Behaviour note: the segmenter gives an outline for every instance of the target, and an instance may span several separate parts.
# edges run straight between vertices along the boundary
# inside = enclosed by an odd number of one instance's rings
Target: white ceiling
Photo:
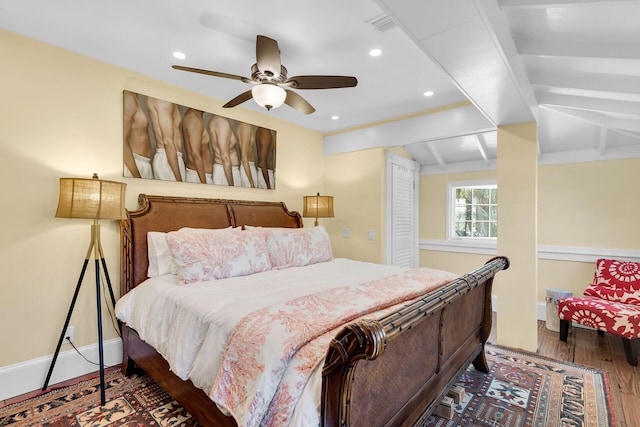
[[[442,112],[434,126],[411,124],[428,116],[409,118],[394,128],[394,134],[381,141],[371,138],[376,144],[405,146],[427,173],[494,167],[496,151],[494,126],[537,120],[539,125],[540,162],[575,161],[640,156],[640,1],[620,0],[328,0],[304,3],[294,0],[265,2],[230,0],[203,1],[113,0],[106,2],[79,0],[3,0],[0,4],[0,27],[216,98],[223,103],[249,88],[242,82],[172,70],[174,64],[248,76],[255,59],[255,37],[258,33],[278,40],[282,62],[292,75],[320,74],[357,76],[359,83],[356,88],[297,91],[318,110],[308,117],[286,106],[267,112],[250,101],[237,108],[248,108],[329,134],[469,100],[473,105],[469,123],[482,123],[476,130],[457,125],[452,113]],[[360,147],[361,129],[332,136],[344,151]],[[383,49],[381,57],[370,57],[367,52],[374,47]],[[175,60],[171,54],[177,50],[186,53],[186,60]],[[436,92],[431,98],[422,96],[427,89]]]

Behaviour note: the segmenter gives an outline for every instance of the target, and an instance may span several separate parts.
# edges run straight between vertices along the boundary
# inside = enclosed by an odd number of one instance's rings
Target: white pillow
[[[186,284],[195,282],[242,276],[264,271],[270,270],[271,266],[267,252],[265,235],[259,231],[251,230],[244,231],[239,228],[233,229],[204,230],[198,233],[186,232],[182,230],[166,234],[166,240],[177,267],[180,284]]]
[[[272,269],[280,269],[299,266],[303,266],[333,260],[332,254],[331,243],[328,234],[323,226],[318,226],[311,228],[291,228],[247,227],[247,229],[257,229],[262,231],[266,235],[267,249],[272,267]]]
[[[162,232],[147,232],[148,250],[148,258],[149,264],[147,277],[154,277],[167,274],[176,274],[177,269],[167,243],[166,240],[166,233]]]

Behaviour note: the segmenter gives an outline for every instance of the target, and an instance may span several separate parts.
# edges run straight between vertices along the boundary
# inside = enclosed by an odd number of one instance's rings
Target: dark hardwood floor
[[[572,326],[566,343],[559,340],[559,333],[546,328],[545,322],[538,320],[538,354],[554,359],[589,366],[605,371],[609,382],[610,394],[614,411],[614,422],[616,427],[635,427],[640,426],[640,369],[629,365],[626,359],[621,338],[610,334],[598,335],[595,331]],[[489,339],[490,343],[496,344],[495,329]]]

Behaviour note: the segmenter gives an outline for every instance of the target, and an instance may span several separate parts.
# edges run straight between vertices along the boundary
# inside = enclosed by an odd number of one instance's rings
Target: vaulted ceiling
[[[494,167],[496,152],[495,126],[528,121],[538,121],[540,163],[640,157],[640,0],[330,0],[302,3],[295,0],[282,0],[272,3],[231,0],[175,2],[158,2],[154,0],[91,2],[80,0],[5,0],[0,3],[0,27],[216,98],[222,104],[248,88],[241,82],[172,70],[172,63],[247,76],[255,59],[255,36],[262,33],[279,41],[282,60],[291,75],[320,74],[357,76],[357,88],[298,91],[318,110],[307,117],[285,106],[266,113],[325,133],[325,153],[342,152],[374,145],[402,145],[422,165],[424,174]],[[372,58],[368,53],[371,48],[382,48],[382,55]],[[183,61],[172,57],[174,50],[186,53]],[[260,109],[254,102],[245,102],[240,108]],[[424,91],[434,91],[433,96],[425,97]]]
[[[496,125],[525,121],[530,113],[539,123],[539,158],[541,162],[583,161],[634,156],[640,156],[640,23],[640,1],[519,0],[477,0],[472,2],[454,1],[448,3],[449,10],[440,9],[436,15],[427,13],[426,1],[423,12],[431,21],[421,24],[415,17],[420,16],[403,2],[384,1],[390,11],[415,41],[453,80],[467,97]],[[475,162],[477,166],[491,166],[491,158],[495,158],[495,133],[488,133],[410,145],[408,149],[424,165],[434,171],[455,168],[455,162]]]

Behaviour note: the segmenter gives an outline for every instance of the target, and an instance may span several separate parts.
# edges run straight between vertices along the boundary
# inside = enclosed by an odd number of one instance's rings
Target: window
[[[497,223],[497,186],[495,180],[485,180],[483,181],[453,182],[447,184],[447,205],[448,209],[447,222],[447,239],[497,239]]]

